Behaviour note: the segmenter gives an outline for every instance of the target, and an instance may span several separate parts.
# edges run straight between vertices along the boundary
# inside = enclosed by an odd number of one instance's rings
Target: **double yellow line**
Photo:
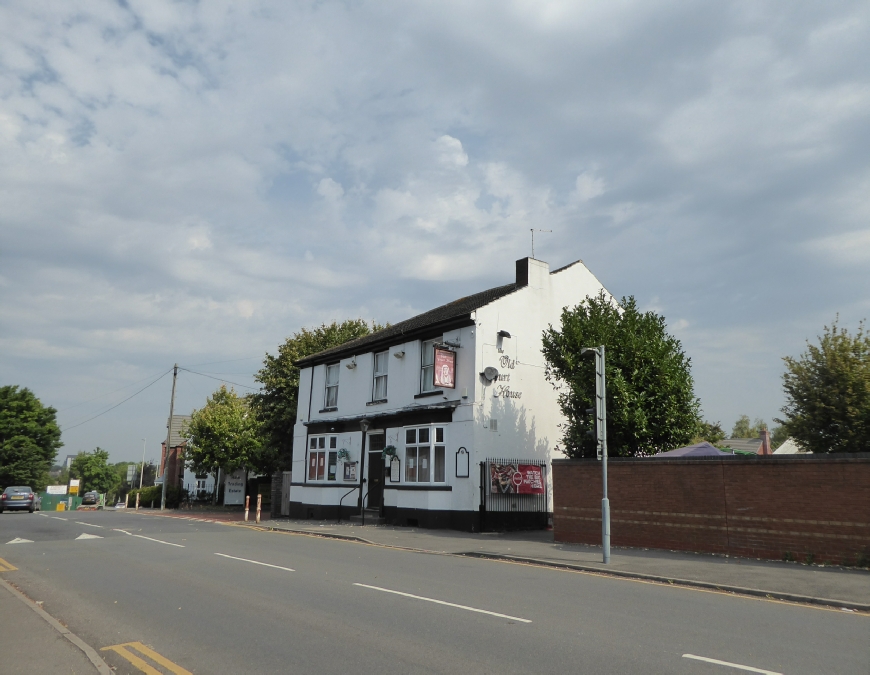
[[[128,661],[135,667],[147,675],[164,675],[142,658],[128,649],[131,648],[167,670],[175,675],[192,675],[192,673],[147,647],[140,642],[129,642],[111,646],[105,647],[100,651],[114,651]]]
[[[0,572],[16,571],[19,568],[17,568],[6,561],[0,557]]]

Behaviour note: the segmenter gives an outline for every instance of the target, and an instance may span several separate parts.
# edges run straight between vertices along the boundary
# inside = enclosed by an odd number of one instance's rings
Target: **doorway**
[[[368,495],[366,502],[367,508],[382,511],[384,484],[384,469],[385,465],[382,452],[385,446],[385,434],[373,434],[368,436],[368,454],[367,459],[368,469],[367,473]]]

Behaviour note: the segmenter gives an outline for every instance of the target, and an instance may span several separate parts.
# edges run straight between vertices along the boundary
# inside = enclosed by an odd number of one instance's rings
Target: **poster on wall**
[[[490,476],[491,480],[490,493],[511,494],[544,494],[545,490],[542,467],[538,465],[516,464],[501,464],[491,463],[490,468]]]
[[[224,495],[224,505],[239,505],[244,504],[245,496],[245,472],[241,470],[226,476],[225,480]]]
[[[449,350],[436,348],[434,351],[434,386],[437,388],[455,388],[455,367],[456,353]]]
[[[357,481],[357,462],[349,462],[345,461],[343,465],[344,467],[344,481]]]

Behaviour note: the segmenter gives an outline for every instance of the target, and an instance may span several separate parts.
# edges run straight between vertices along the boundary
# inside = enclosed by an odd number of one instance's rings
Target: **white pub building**
[[[393,524],[466,530],[545,527],[552,510],[550,467],[563,420],[552,384],[546,380],[541,334],[551,325],[561,328],[561,311],[599,293],[604,287],[580,260],[551,272],[547,263],[527,257],[516,262],[516,282],[467,296],[369,335],[301,359],[298,414],[293,447],[293,471],[289,497],[291,518],[331,519],[361,515]]]

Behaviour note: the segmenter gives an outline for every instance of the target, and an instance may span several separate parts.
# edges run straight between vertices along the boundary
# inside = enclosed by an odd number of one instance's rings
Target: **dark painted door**
[[[374,508],[381,509],[383,501],[384,475],[384,461],[382,453],[385,443],[385,434],[369,435],[368,473],[367,474],[368,496],[366,503],[369,508]]]

